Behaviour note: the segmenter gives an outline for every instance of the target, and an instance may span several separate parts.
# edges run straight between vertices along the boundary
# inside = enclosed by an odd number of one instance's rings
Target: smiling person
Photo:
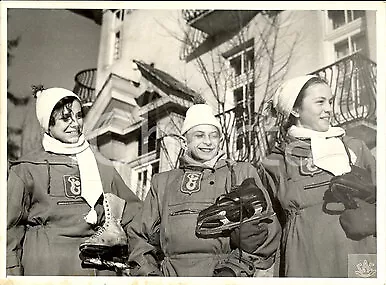
[[[125,184],[113,166],[99,163],[83,134],[83,115],[80,99],[71,91],[61,88],[40,89],[36,93],[36,112],[39,123],[45,132],[42,141],[43,149],[27,154],[19,160],[11,163],[8,181],[7,204],[7,275],[36,275],[75,276],[112,275],[116,273],[105,270],[101,271],[91,268],[83,268],[79,256],[79,245],[84,244],[94,244],[98,242],[98,236],[103,237],[105,243],[119,241],[127,244],[127,237],[124,230],[141,206],[141,202]],[[114,233],[107,233],[113,229],[117,231]],[[115,224],[116,219],[122,224]]]
[[[306,75],[287,80],[276,92],[273,99],[273,105],[281,118],[282,124],[279,139],[271,154],[264,160],[264,165],[277,184],[275,196],[280,203],[286,214],[282,243],[282,256],[284,263],[284,276],[293,277],[348,277],[349,273],[350,260],[358,260],[358,254],[376,254],[375,221],[375,205],[360,201],[358,210],[343,210],[340,204],[330,204],[330,208],[326,208],[325,200],[331,178],[350,172],[354,165],[366,169],[375,184],[375,159],[363,141],[345,135],[345,130],[339,127],[332,127],[330,123],[332,114],[333,95],[327,82],[316,76]],[[353,238],[349,232],[362,231],[360,238]]]
[[[255,168],[247,162],[236,163],[226,158],[220,147],[223,138],[220,124],[213,114],[210,106],[205,104],[196,104],[189,108],[181,130],[186,146],[184,153],[181,158],[179,168],[153,175],[151,187],[146,197],[142,211],[135,217],[133,222],[128,228],[128,234],[131,251],[129,259],[130,264],[133,268],[128,274],[136,276],[202,276],[206,277],[217,276],[253,276],[256,272],[270,268],[275,261],[275,254],[279,244],[281,228],[275,215],[266,221],[247,221],[239,228],[232,229],[229,235],[219,236],[202,237],[196,233],[197,220],[200,212],[214,204],[217,198],[226,193],[232,191],[231,187],[232,173],[234,173],[235,185],[240,185],[246,178],[252,178],[263,193],[268,202],[268,209],[272,209],[268,194],[261,182]]]

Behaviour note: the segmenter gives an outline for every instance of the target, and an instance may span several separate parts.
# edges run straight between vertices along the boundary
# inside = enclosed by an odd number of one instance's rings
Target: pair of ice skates
[[[79,245],[80,254],[79,256],[82,262],[82,266],[91,268],[104,269],[115,271],[119,271],[127,269],[128,249],[128,242],[126,234],[121,225],[121,221],[125,205],[125,201],[114,194],[108,193],[103,193],[103,205],[105,212],[105,220],[103,225],[98,229],[96,233]]]
[[[231,192],[220,196],[213,205],[200,212],[197,219],[196,236],[204,238],[222,236],[228,236],[231,230],[249,221],[269,219],[276,214],[272,210],[268,209],[268,203],[262,191],[256,184],[253,177],[245,180]],[[91,267],[119,271],[128,269],[128,242],[126,234],[121,225],[121,220],[126,202],[112,193],[105,193],[103,203],[105,214],[105,221],[95,234],[81,244],[79,248],[83,267]]]

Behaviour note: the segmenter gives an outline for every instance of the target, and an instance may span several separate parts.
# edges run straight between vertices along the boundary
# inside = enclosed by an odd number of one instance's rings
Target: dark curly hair
[[[71,110],[72,106],[75,101],[79,101],[77,98],[69,96],[67,96],[58,101],[53,110],[50,117],[49,122],[49,127],[54,126],[57,118],[58,118],[59,115],[65,115],[63,114],[65,110]],[[83,111],[83,107],[81,107],[82,109],[82,117],[84,117]]]

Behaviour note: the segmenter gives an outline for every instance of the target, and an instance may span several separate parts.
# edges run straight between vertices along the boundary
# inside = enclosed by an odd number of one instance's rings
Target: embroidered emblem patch
[[[201,181],[203,173],[201,172],[185,172],[182,181],[181,188],[181,192],[189,195],[196,192],[200,191],[201,185]]]
[[[312,158],[301,158],[300,161],[299,171],[301,175],[311,176],[315,176],[314,175],[322,172],[323,170],[314,165],[313,160]]]
[[[64,186],[64,190],[66,197],[77,199],[75,198],[80,198],[81,192],[81,186],[80,179],[78,176],[70,175],[63,175]]]

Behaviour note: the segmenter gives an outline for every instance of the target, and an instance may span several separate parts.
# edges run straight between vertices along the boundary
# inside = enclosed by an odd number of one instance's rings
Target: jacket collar
[[[284,140],[279,144],[275,146],[272,152],[277,153],[282,155],[287,154],[285,155],[290,155],[298,157],[309,157],[311,154],[311,144],[310,139],[301,139],[290,136],[286,136]]]
[[[198,171],[202,171],[206,169],[208,169],[212,171],[214,171],[225,166],[226,166],[228,159],[225,159],[225,154],[221,153],[218,157],[213,167],[207,165],[203,163],[199,162],[195,160],[191,157],[185,154],[180,158],[180,166],[179,168],[184,170],[186,169]]]
[[[57,165],[71,165],[78,164],[68,155],[60,155],[44,151],[45,150],[41,150],[34,152],[22,157],[18,160],[14,161],[9,161],[11,166],[23,163],[40,164],[46,164],[48,163],[52,165],[56,164]]]

